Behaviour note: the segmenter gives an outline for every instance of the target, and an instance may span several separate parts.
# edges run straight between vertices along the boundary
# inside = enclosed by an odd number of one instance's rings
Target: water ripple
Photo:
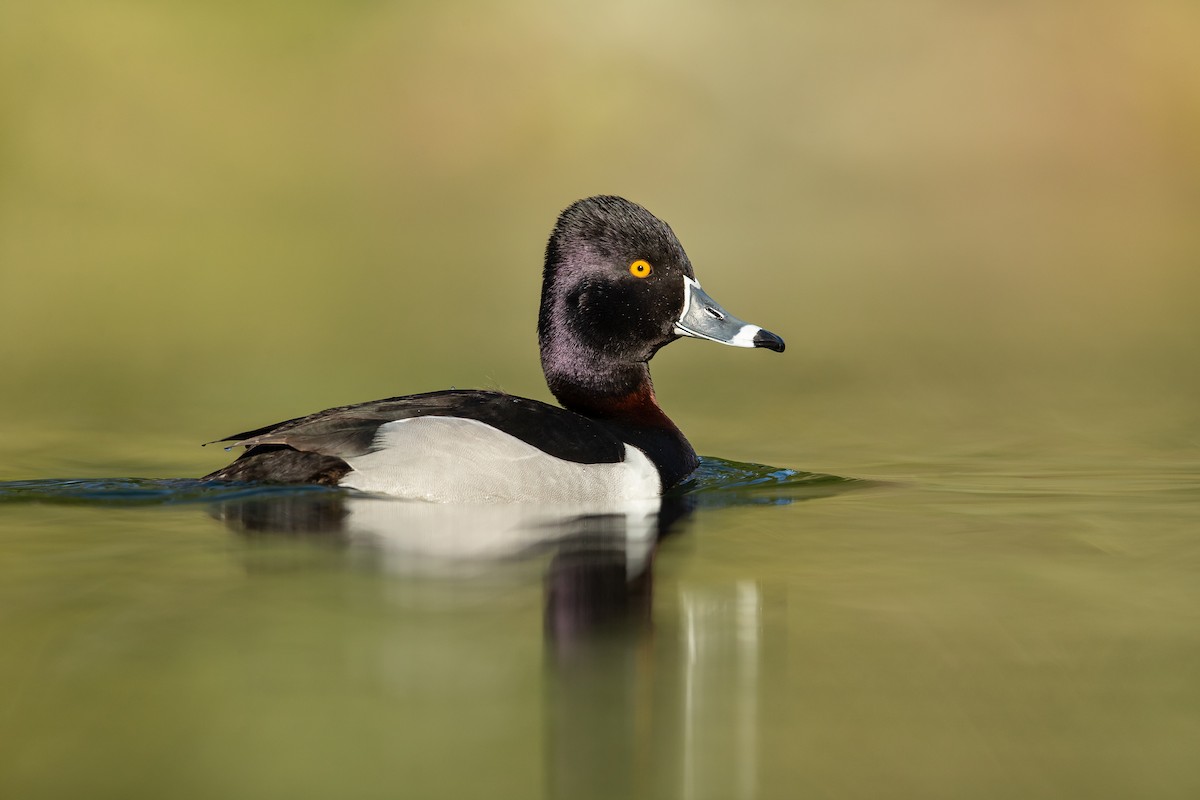
[[[702,457],[700,466],[688,480],[670,492],[670,496],[688,496],[700,507],[722,507],[736,505],[784,505],[799,501],[820,498],[877,485],[875,482],[822,473],[808,472],[759,464],[734,461],[712,457]]]
[[[129,506],[225,502],[250,498],[291,497],[303,495],[337,494],[345,490],[319,486],[222,483],[192,479],[107,478],[103,479],[43,479],[0,482],[0,503],[40,503]],[[795,501],[827,496],[870,485],[867,481],[825,474],[705,457],[696,472],[685,482],[670,492],[669,497],[687,497],[703,508],[748,504],[787,504]]]
[[[49,479],[0,482],[0,503],[34,502],[91,505],[156,505],[219,502],[254,497],[287,496],[314,493],[337,493],[341,490],[326,487],[231,483],[219,483],[194,479],[111,478],[107,479]]]

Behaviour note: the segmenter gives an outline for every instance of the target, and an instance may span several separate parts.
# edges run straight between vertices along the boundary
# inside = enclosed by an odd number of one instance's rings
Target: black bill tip
[[[764,348],[780,353],[785,350],[785,343],[782,338],[764,329],[760,329],[754,336],[752,342],[754,347],[759,348]]]

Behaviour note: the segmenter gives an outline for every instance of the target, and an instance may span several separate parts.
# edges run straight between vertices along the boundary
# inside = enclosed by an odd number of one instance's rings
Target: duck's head
[[[732,316],[701,289],[684,249],[668,225],[637,204],[616,196],[597,196],[575,202],[560,215],[547,245],[539,321],[539,338],[543,365],[551,390],[567,405],[581,394],[610,397],[635,391],[637,382],[648,381],[645,364],[663,346],[685,335],[734,346],[784,351],[784,342],[779,336]]]

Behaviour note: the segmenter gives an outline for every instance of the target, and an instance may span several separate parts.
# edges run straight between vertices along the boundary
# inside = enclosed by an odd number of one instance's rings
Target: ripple
[[[218,482],[190,479],[109,478],[105,479],[51,479],[0,481],[0,503],[43,503],[124,506],[214,503],[245,499],[340,494],[346,490],[312,485],[277,485]],[[699,467],[688,480],[668,493],[668,497],[685,497],[703,508],[745,504],[787,504],[793,501],[823,497],[873,485],[870,481],[703,456]]]
[[[254,497],[285,496],[315,493],[339,493],[340,490],[319,486],[295,486],[231,483],[219,483],[194,479],[113,478],[109,479],[49,479],[0,482],[0,503],[40,502],[66,504],[130,506],[219,502]]]
[[[750,504],[785,505],[793,502],[831,496],[878,485],[878,482],[814,472],[809,472],[752,463],[734,461],[713,457],[702,457],[700,465],[689,479],[668,493],[669,496],[687,496],[703,507],[719,507]]]

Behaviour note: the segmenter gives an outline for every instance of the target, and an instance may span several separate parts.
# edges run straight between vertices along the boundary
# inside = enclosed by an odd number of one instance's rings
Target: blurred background
[[[507,2],[0,0],[0,668],[0,795],[7,797],[397,797],[644,797],[1197,798],[1200,720],[1197,511],[1200,506],[1200,5],[1193,0],[992,2]],[[659,551],[608,561],[565,549],[438,571],[367,536],[327,530],[333,512],[274,536],[237,528],[252,508],[134,493],[137,483],[52,479],[204,475],[231,457],[200,442],[331,406],[452,386],[495,388],[547,400],[534,335],[544,245],[558,211],[591,193],[621,193],[670,222],[709,292],[733,313],[786,338],[784,355],[679,341],[653,362],[658,398],[703,455],[883,481],[831,485],[829,495],[693,492],[702,506]],[[599,633],[585,625],[590,591]]]
[[[706,288],[734,313],[782,334],[790,346],[783,357],[684,342],[655,361],[659,397],[702,452],[815,469],[854,469],[929,445],[977,447],[990,436],[1103,452],[1131,441],[1196,445],[1200,320],[1200,8],[1189,2],[824,4],[631,3],[106,2],[2,3],[0,8],[0,477],[199,474],[226,460],[198,442],[327,406],[445,387],[492,387],[545,399],[534,334],[542,249],[556,213],[579,196],[615,192],[645,205],[676,228]]]

